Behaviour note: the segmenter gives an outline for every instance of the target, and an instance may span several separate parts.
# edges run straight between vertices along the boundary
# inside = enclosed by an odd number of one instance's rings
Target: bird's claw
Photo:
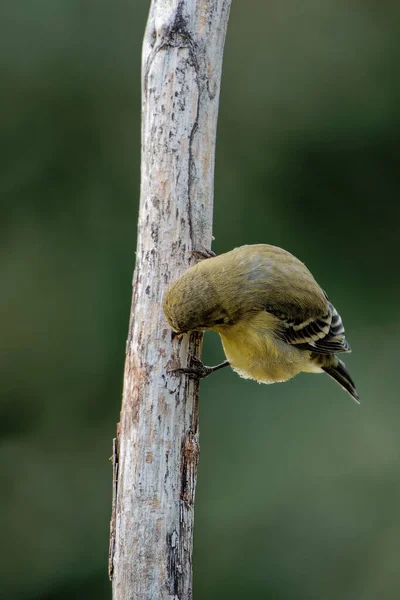
[[[216,255],[212,250],[205,247],[203,247],[203,249],[190,250],[189,252],[194,255],[201,259],[208,259],[216,256]]]
[[[203,364],[202,361],[195,356],[191,356],[191,367],[181,368],[175,369],[171,372],[181,373],[185,374],[194,379],[202,379],[207,377],[214,371],[213,367],[210,367]]]

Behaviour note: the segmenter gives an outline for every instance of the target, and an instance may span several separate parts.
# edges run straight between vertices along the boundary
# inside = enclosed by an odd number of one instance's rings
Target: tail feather
[[[344,389],[350,394],[357,403],[360,403],[360,399],[358,395],[353,381],[344,364],[341,360],[337,359],[337,365],[323,366],[322,369]]]

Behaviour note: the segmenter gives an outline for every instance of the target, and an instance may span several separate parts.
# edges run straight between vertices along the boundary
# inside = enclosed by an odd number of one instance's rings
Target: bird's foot
[[[211,258],[216,256],[216,255],[212,250],[205,247],[201,248],[203,249],[190,250],[189,252],[194,255],[201,259],[206,259]]]
[[[196,379],[202,379],[207,377],[214,372],[230,364],[227,360],[222,363],[213,367],[204,365],[201,360],[194,356],[191,356],[191,367],[174,369],[170,372],[175,373],[182,373],[187,375],[191,378]]]

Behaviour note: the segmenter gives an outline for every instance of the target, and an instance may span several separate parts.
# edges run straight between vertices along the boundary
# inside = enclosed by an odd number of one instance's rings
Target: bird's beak
[[[184,334],[184,332],[178,332],[173,330],[171,333],[171,338],[173,342],[176,338],[180,339]]]

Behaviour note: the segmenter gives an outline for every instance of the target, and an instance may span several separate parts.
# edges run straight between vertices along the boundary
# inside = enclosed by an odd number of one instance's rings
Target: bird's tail
[[[337,358],[337,364],[328,366],[322,366],[322,369],[344,389],[350,394],[357,403],[360,403],[360,399],[358,395],[353,381],[343,362]]]

